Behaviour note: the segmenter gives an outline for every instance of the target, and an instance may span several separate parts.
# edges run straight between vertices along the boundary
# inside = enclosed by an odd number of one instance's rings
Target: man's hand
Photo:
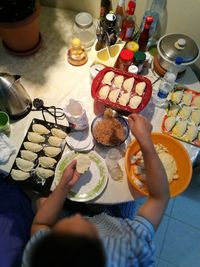
[[[151,124],[146,117],[143,116],[135,113],[134,113],[130,115],[129,116],[128,118],[129,126],[133,135],[135,136],[141,147],[146,144],[148,144],[152,143],[151,140],[151,134],[152,126]]]
[[[76,160],[73,160],[65,169],[64,171],[61,179],[58,186],[62,189],[66,190],[67,194],[70,189],[70,188],[74,186],[77,181],[79,180],[80,176],[80,175],[76,170]]]

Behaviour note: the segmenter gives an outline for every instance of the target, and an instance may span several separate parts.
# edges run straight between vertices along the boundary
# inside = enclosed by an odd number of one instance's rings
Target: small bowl
[[[167,148],[169,152],[174,158],[176,162],[179,179],[173,180],[170,184],[169,182],[170,197],[174,197],[182,193],[188,186],[191,180],[192,174],[192,164],[189,156],[187,151],[181,143],[175,139],[165,134],[155,132],[150,135],[154,144],[160,143]],[[130,162],[131,155],[135,155],[140,149],[140,147],[137,141],[133,140],[129,145],[125,157],[125,167],[128,179],[131,185],[138,191],[143,195],[149,196],[148,191],[140,187],[133,181],[132,177],[138,177],[135,175],[133,166]]]
[[[94,139],[97,143],[102,145],[106,147],[115,147],[122,144],[122,142],[123,144],[128,137],[129,135],[129,127],[127,122],[124,118],[120,116],[116,116],[115,118],[122,124],[124,131],[124,139],[119,141],[119,143],[113,144],[110,143],[106,144],[100,142],[96,139],[94,134],[94,130],[97,124],[103,120],[104,119],[104,115],[103,114],[98,116],[93,120],[93,121],[91,125],[91,131]]]

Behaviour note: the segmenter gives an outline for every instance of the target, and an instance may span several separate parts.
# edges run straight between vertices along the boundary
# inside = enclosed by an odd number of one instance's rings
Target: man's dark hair
[[[58,233],[52,232],[40,240],[34,249],[31,258],[30,266],[33,267],[84,267],[82,266],[91,267],[105,267],[105,257],[103,247],[101,242],[98,238],[93,239],[82,235],[77,235],[62,233]]]

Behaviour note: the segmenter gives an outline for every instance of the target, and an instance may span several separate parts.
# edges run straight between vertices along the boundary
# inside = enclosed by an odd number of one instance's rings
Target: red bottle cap
[[[128,10],[127,11],[128,15],[133,15],[135,11],[136,3],[133,1],[129,1],[128,6]]]
[[[123,49],[120,53],[120,59],[126,61],[128,61],[133,60],[134,54],[133,52],[127,49]]]

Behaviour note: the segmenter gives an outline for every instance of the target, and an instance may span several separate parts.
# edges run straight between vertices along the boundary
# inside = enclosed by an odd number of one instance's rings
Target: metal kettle
[[[24,116],[28,114],[28,113],[31,109],[32,105],[32,102],[30,97],[20,82],[20,75],[13,75],[6,73],[0,73],[0,110],[7,112],[10,117],[14,119],[17,119]]]

